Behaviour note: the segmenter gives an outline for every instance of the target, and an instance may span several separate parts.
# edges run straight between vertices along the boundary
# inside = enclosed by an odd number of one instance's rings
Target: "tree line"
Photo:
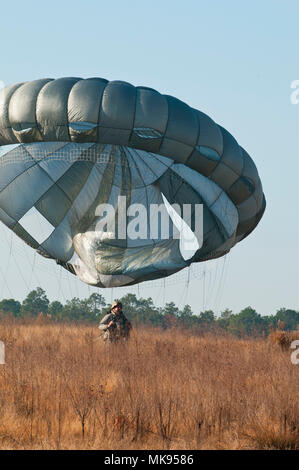
[[[267,336],[272,329],[281,328],[288,330],[295,330],[299,325],[299,312],[291,309],[281,308],[273,315],[267,316],[259,314],[256,310],[249,306],[237,313],[233,313],[231,309],[226,309],[218,316],[211,310],[193,312],[189,304],[185,305],[183,309],[179,309],[174,302],[167,302],[163,308],[155,306],[151,297],[147,298],[137,298],[135,294],[129,293],[119,299],[122,303],[124,312],[134,326],[152,326],[164,329],[179,328],[186,330],[190,329],[194,332],[200,334],[207,332],[226,332],[240,337],[249,336]],[[10,317],[18,319],[45,317],[52,321],[59,322],[85,322],[93,324],[97,324],[110,309],[111,304],[107,303],[105,299],[101,294],[93,293],[88,298],[82,299],[75,297],[63,304],[57,300],[50,302],[43,288],[38,287],[29,293],[22,303],[14,299],[3,299],[0,303],[0,318]]]

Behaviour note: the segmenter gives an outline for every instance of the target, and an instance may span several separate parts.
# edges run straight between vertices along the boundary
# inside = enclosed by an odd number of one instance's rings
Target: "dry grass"
[[[60,325],[48,323],[14,324],[9,322],[0,324],[0,338],[6,344],[6,364],[0,366],[0,449],[277,449],[299,449],[299,366],[292,365],[289,352],[283,351],[265,340],[241,340],[229,337],[205,336],[189,336],[181,331],[135,330],[129,344],[108,346],[94,340],[98,333],[96,328],[88,326]]]
[[[282,350],[290,350],[291,344],[294,340],[299,340],[299,330],[295,331],[291,331],[275,330],[269,334],[269,338],[270,342],[274,345],[278,345]]]

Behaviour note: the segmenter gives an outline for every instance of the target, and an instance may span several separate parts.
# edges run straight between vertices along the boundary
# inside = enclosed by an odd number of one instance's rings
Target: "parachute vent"
[[[69,126],[73,131],[78,132],[86,132],[92,130],[97,127],[97,124],[95,124],[91,122],[81,121],[83,122],[73,122],[69,123]]]
[[[138,137],[145,139],[160,139],[162,136],[162,134],[158,131],[154,129],[150,128],[134,128],[133,131]]]
[[[218,153],[213,149],[209,147],[203,146],[196,146],[196,150],[197,150],[204,156],[208,159],[214,161],[219,161],[220,159],[220,157]]]

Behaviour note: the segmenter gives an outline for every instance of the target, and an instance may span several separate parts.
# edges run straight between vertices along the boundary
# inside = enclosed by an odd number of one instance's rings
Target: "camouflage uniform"
[[[121,340],[128,340],[129,336],[131,325],[123,313],[122,311],[117,315],[112,312],[110,312],[102,319],[100,323],[98,328],[104,332],[103,338],[105,342],[111,343],[115,343]],[[109,321],[114,321],[114,324],[108,328]]]

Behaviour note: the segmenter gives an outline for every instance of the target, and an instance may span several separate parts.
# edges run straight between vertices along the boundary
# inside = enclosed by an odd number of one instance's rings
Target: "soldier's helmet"
[[[114,300],[114,301],[111,306],[111,310],[112,310],[117,306],[118,306],[122,307],[122,303],[118,300]]]

